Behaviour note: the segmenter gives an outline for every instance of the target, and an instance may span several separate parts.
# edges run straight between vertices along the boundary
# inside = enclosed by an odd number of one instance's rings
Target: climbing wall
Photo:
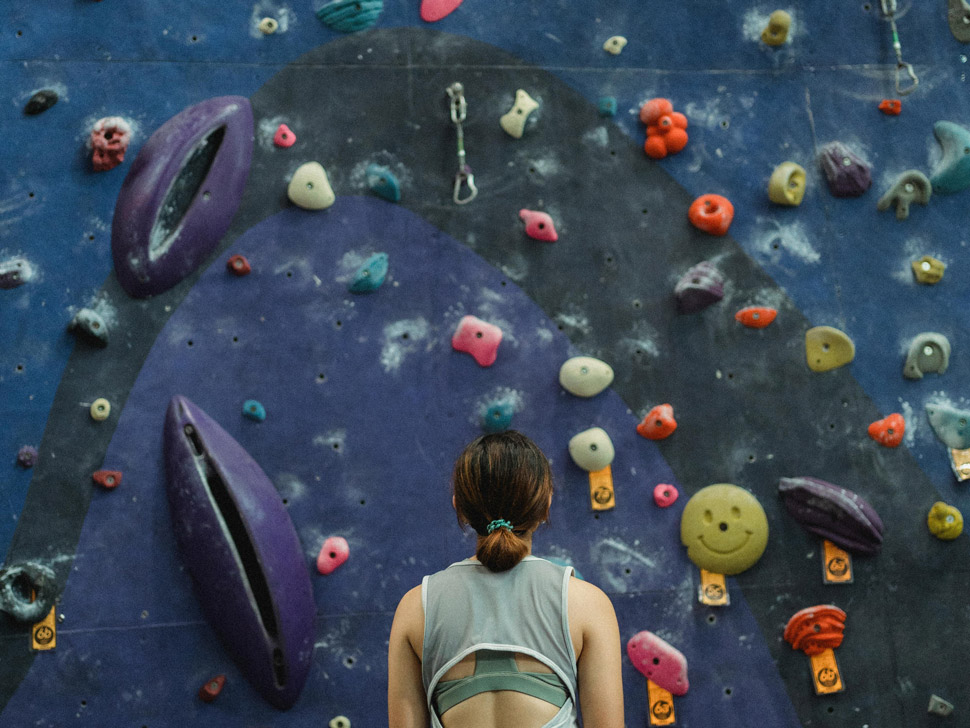
[[[0,615],[0,725],[318,725],[342,715],[358,726],[384,723],[388,634],[396,602],[424,576],[470,554],[475,540],[456,526],[448,492],[449,468],[463,445],[483,431],[483,414],[497,407],[550,455],[556,486],[551,522],[535,536],[536,555],[570,564],[613,598],[624,643],[643,629],[656,633],[687,657],[690,689],[673,700],[677,726],[942,726],[926,709],[934,694],[955,705],[949,725],[965,725],[970,693],[962,668],[970,643],[970,549],[966,535],[941,541],[926,526],[934,502],[970,508],[957,468],[970,372],[966,222],[970,174],[961,166],[970,118],[960,12],[951,33],[946,0],[891,3],[892,23],[879,3],[790,3],[788,37],[778,46],[761,39],[776,6],[691,0],[679,3],[466,0],[436,23],[422,20],[419,0],[369,0],[345,17],[323,2],[224,4],[77,2],[68,9],[17,1],[3,7],[0,214],[0,462],[3,611],[30,611],[30,582],[10,576],[31,563],[44,597],[56,598],[49,626]],[[259,463],[291,518],[310,580],[315,618],[307,682],[289,710],[274,708],[252,687],[205,615],[166,499],[165,413],[175,394],[195,402]],[[112,261],[121,188],[154,131],[185,108],[224,95],[248,98],[254,120],[251,161],[232,204],[225,177],[190,203],[218,202],[204,219],[226,218],[211,251],[175,285],[146,299],[129,296]],[[680,540],[681,515],[692,494],[713,483],[734,483],[755,495],[767,515],[767,549],[753,566],[727,579],[729,606],[699,602],[700,574]],[[853,583],[823,584],[823,543],[788,512],[777,491],[781,478],[828,480],[866,499],[883,522],[881,550],[853,558]],[[844,639],[835,651],[845,690],[816,696],[809,658],[782,638],[791,615],[814,605],[834,605],[846,613]],[[613,509],[592,508],[589,476],[568,454],[571,437],[598,426],[613,443]],[[641,104],[660,96],[686,117],[689,142],[662,160],[645,156]],[[834,197],[818,157],[834,141],[871,169],[871,186],[855,197]],[[723,298],[696,313],[679,313],[673,287],[701,260],[724,276]],[[576,355],[596,356],[616,372],[610,387],[590,399],[561,388],[558,368]],[[852,362],[821,373],[807,366],[805,333],[818,325],[838,329],[855,345]],[[451,346],[452,335],[469,314],[501,328],[495,364],[485,367]],[[452,201],[459,149],[446,89],[457,81],[465,88],[464,146],[479,194],[466,205]],[[311,160],[322,164],[336,198],[325,210],[300,209],[286,195],[297,169]],[[726,236],[713,236],[688,222],[690,203],[705,193],[726,196],[736,211]],[[914,200],[904,221],[876,204],[910,170],[936,183],[927,204]],[[118,167],[95,172],[89,136],[104,116],[131,141]],[[804,169],[805,197],[794,207],[769,200],[769,177],[786,161]],[[646,679],[623,657],[627,725],[650,724]],[[671,404],[678,426],[665,440],[641,437],[636,426],[658,404]],[[387,279],[371,293],[350,292],[356,273],[376,252],[388,255]],[[499,125],[520,88],[537,103],[516,139]],[[347,540],[350,558],[327,576],[316,571],[317,554],[330,536]],[[520,209],[548,212],[559,236],[551,243],[526,236]],[[870,438],[868,426],[896,412],[906,423],[898,448]],[[897,90],[893,25],[919,85],[909,94]],[[84,308],[98,315],[108,345],[67,326]],[[946,266],[941,281],[921,284],[911,264],[927,255]],[[400,201],[373,192],[372,164],[396,177]],[[734,314],[750,305],[778,314],[764,329],[745,326]],[[56,92],[58,102],[35,116],[23,113],[29,99],[44,88]],[[198,689],[219,674],[227,681],[214,702],[201,701]],[[667,509],[653,501],[659,482],[680,490]],[[245,256],[252,272],[239,277],[226,268],[231,256]],[[101,469],[122,473],[115,488],[91,481]],[[911,177],[895,193],[919,197],[921,178]],[[273,143],[280,123],[296,138],[290,147]],[[903,375],[913,341],[914,355],[921,379]],[[880,112],[882,99],[902,99],[899,115]],[[940,139],[933,137],[938,120],[956,123]],[[899,82],[907,92],[914,80],[902,65]],[[39,452],[17,464],[25,444]]]

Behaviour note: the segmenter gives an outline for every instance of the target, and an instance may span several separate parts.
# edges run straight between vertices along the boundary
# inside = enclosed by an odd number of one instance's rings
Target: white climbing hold
[[[275,18],[269,17],[264,17],[259,23],[257,27],[263,34],[267,35],[275,33],[279,26],[278,22]]]
[[[579,356],[568,359],[562,366],[559,373],[559,381],[562,387],[573,395],[581,397],[593,397],[609,387],[614,378],[614,372],[610,365],[596,358],[585,356]]]
[[[569,452],[576,465],[590,472],[596,472],[604,469],[613,461],[615,454],[615,449],[608,434],[602,428],[594,427],[574,436],[569,442]]]
[[[517,140],[523,136],[525,124],[530,114],[539,107],[539,103],[532,98],[529,94],[521,89],[517,89],[514,104],[510,110],[500,118],[500,124],[503,130]]]
[[[614,55],[618,55],[621,53],[628,41],[625,37],[618,35],[610,37],[604,44],[603,49],[607,52]]]
[[[294,173],[288,187],[287,194],[291,202],[304,209],[313,210],[327,209],[335,203],[335,196],[324,168],[318,162],[312,161],[300,166]]]

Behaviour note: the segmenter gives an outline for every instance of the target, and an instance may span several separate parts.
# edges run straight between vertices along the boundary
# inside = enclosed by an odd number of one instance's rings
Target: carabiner
[[[895,83],[897,93],[902,96],[906,95],[913,92],[919,84],[919,80],[913,68],[912,64],[903,62],[897,63]],[[912,84],[907,87],[902,87],[901,82],[903,69],[912,80]]]
[[[456,174],[453,192],[453,200],[455,204],[462,205],[471,202],[477,195],[478,190],[474,182],[474,176],[469,165],[463,165]],[[467,197],[461,198],[461,191],[463,186],[467,186],[469,193]]]

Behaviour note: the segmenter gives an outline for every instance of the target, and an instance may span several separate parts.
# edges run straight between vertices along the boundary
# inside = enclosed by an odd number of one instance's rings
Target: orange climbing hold
[[[209,680],[201,687],[198,694],[200,699],[205,702],[210,703],[216,699],[224,687],[226,682],[226,677],[223,673]]]
[[[689,220],[697,228],[712,235],[721,236],[726,234],[733,220],[734,208],[731,202],[725,197],[714,194],[706,194],[697,198],[691,205],[688,211]]]
[[[669,154],[675,154],[683,150],[689,140],[686,130],[688,125],[687,118],[681,113],[673,111],[673,104],[666,98],[654,98],[644,103],[640,110],[640,119],[647,127],[647,137],[644,147],[645,153],[650,157],[656,159],[664,158]]]
[[[835,649],[842,643],[846,617],[846,613],[841,609],[832,605],[816,605],[799,611],[791,617],[784,631],[784,638],[794,649],[801,650],[810,656],[819,654],[828,649]]]
[[[655,440],[663,439],[670,436],[677,429],[677,423],[674,417],[673,409],[670,404],[662,404],[656,406],[648,412],[641,423],[636,426],[638,434],[648,439]]]
[[[105,470],[98,470],[92,474],[92,478],[93,482],[107,489],[112,489],[118,486],[122,481],[123,475],[121,471]]]
[[[771,324],[775,319],[777,315],[777,310],[769,307],[751,306],[737,311],[734,318],[746,327],[759,329],[764,328]]]
[[[905,432],[905,419],[900,413],[893,413],[886,417],[870,424],[868,428],[868,433],[871,438],[878,443],[886,447],[893,448],[898,447],[902,442]]]
[[[901,100],[897,99],[885,99],[880,102],[878,107],[884,114],[896,116],[900,114],[902,107]]]

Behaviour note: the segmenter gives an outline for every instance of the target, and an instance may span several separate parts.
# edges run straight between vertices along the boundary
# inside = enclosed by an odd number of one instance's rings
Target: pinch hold
[[[831,194],[836,197],[858,197],[868,190],[872,183],[871,166],[846,145],[837,141],[826,144],[822,147],[819,157],[820,165],[827,181]]]
[[[685,695],[689,688],[686,659],[682,653],[661,638],[651,632],[644,630],[633,636],[627,643],[627,654],[636,669],[649,680],[674,695]]]
[[[660,404],[650,410],[636,428],[637,432],[646,439],[657,440],[664,439],[670,436],[677,429],[677,423],[675,419],[672,404]]]
[[[674,290],[679,312],[687,314],[700,311],[721,300],[724,294],[724,276],[714,264],[708,261],[702,261],[689,269],[678,281]]]
[[[329,575],[349,559],[349,545],[345,538],[341,537],[333,536],[326,539],[317,557],[316,564],[319,573],[323,575]]]
[[[558,240],[558,235],[553,220],[547,213],[539,211],[533,211],[526,209],[519,210],[519,216],[525,224],[525,233],[530,237],[536,240],[551,242]]]
[[[746,327],[758,329],[764,328],[770,325],[775,319],[778,313],[776,309],[768,307],[755,306],[751,306],[738,310],[735,315],[735,319]]]
[[[452,347],[457,351],[470,354],[480,366],[485,367],[492,365],[496,361],[498,348],[502,338],[502,332],[499,327],[481,320],[473,316],[469,315],[462,318],[452,338]]]
[[[690,206],[688,212],[688,218],[695,227],[711,235],[722,236],[727,233],[734,216],[734,207],[728,199],[720,195],[712,194],[706,194],[697,198]]]
[[[518,139],[523,136],[525,125],[530,115],[540,106],[525,90],[517,89],[515,97],[515,101],[511,109],[500,118],[500,126],[511,137]]]

